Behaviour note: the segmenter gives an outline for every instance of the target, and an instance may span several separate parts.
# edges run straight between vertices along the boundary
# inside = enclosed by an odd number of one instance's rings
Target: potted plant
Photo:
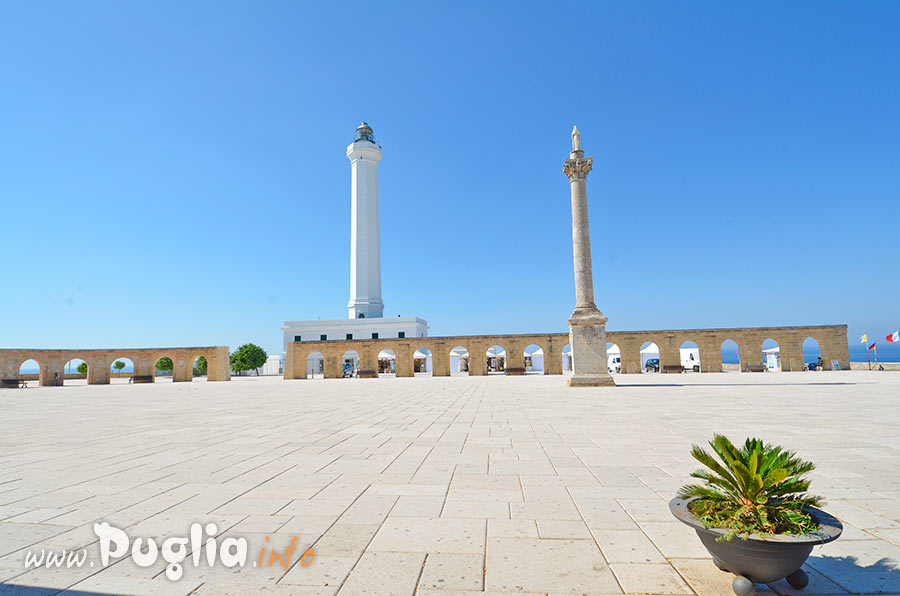
[[[814,465],[797,457],[795,453],[756,439],[747,439],[741,448],[737,448],[724,436],[716,434],[709,444],[718,459],[697,445],[692,447],[692,456],[706,467],[690,475],[705,482],[683,486],[669,505],[675,517],[693,528],[719,568],[735,574],[732,586],[737,596],[753,596],[756,583],[768,583],[784,578],[795,588],[802,589],[808,584],[808,576],[801,568],[814,546],[835,540],[842,533],[842,525],[836,518],[819,509],[821,498],[806,493],[810,482],[803,476],[814,469]]]

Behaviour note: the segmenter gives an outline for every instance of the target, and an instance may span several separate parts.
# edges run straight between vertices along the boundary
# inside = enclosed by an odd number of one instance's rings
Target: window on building
[[[353,334],[351,333],[347,333],[346,335],[346,339],[348,340],[352,340],[353,338]]]
[[[401,331],[398,334],[398,338],[405,338],[405,332]]]
[[[321,334],[320,337],[320,341],[327,341],[327,334]]]
[[[379,338],[379,334],[377,332],[373,332],[372,335],[372,339],[377,339]]]
[[[295,335],[294,338],[294,342],[300,342],[301,340],[301,336],[299,335]]]

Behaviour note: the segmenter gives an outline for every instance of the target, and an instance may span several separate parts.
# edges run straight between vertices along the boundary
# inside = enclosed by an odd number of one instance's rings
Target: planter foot
[[[756,588],[754,583],[746,577],[738,575],[733,579],[732,586],[733,590],[737,596],[756,596]]]
[[[804,588],[808,585],[809,581],[807,573],[803,569],[798,569],[786,578],[787,582],[794,588],[799,590]]]

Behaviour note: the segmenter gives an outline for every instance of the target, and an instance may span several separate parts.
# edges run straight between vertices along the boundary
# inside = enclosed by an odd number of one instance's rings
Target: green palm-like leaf
[[[737,482],[732,473],[726,467],[721,465],[716,459],[700,447],[695,444],[692,448],[692,456],[698,461],[712,470],[722,478],[728,481],[734,489],[738,488]]]
[[[818,496],[806,494],[810,483],[803,475],[815,469],[814,464],[802,460],[792,451],[768,444],[757,438],[747,438],[738,449],[725,435],[715,434],[709,444],[715,456],[694,444],[690,454],[706,468],[691,473],[692,477],[702,480],[704,484],[684,485],[677,494],[683,499],[694,499],[688,507],[710,527],[721,527],[730,530],[725,538],[749,532],[770,533],[774,532],[805,533],[815,530],[815,523],[805,509],[820,506],[822,501]]]

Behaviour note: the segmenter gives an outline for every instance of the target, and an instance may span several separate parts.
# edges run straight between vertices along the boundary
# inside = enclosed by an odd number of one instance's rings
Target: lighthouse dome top
[[[366,122],[362,122],[356,129],[356,137],[354,142],[361,141],[366,141],[370,142],[375,143],[374,135],[372,129]]]

